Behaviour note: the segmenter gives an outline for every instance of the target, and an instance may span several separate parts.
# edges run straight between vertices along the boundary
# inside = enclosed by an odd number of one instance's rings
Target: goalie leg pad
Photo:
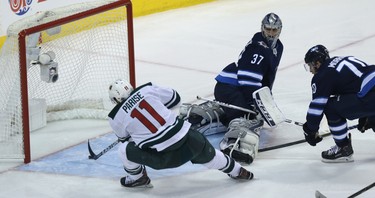
[[[223,139],[220,143],[220,150],[225,154],[231,157],[236,161],[240,163],[250,164],[253,162],[254,158],[250,155],[246,153],[239,151],[239,145],[240,144],[236,143],[236,140],[231,138],[232,139]]]
[[[237,118],[239,119],[234,119],[232,124],[230,122],[230,125],[237,125],[240,127],[244,127],[251,131],[256,132],[254,133],[259,133],[262,127],[263,128],[264,120],[260,118],[260,119],[257,118],[249,120],[250,119],[241,118]]]
[[[221,133],[226,131],[226,127],[220,122],[220,118],[224,113],[223,109],[217,104],[212,102],[205,102],[201,104],[191,104],[185,103],[180,106],[180,113],[179,117],[183,119],[187,120],[192,124],[192,128],[200,132],[205,135],[209,135],[217,133]]]
[[[259,132],[263,124],[263,122],[259,120],[248,120],[244,118],[238,118],[231,121],[229,125],[229,131],[225,134],[223,139],[220,143],[220,149],[225,153],[229,155],[239,162],[251,163],[258,153],[259,141]]]
[[[247,153],[254,158],[256,158],[258,153],[259,143],[259,134],[256,133],[252,131],[248,131],[245,136],[244,138],[240,138],[240,151],[244,153]]]

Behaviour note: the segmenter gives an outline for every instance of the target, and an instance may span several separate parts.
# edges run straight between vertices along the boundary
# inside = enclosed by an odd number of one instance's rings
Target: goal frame
[[[26,49],[26,37],[34,33],[43,31],[48,29],[52,26],[57,26],[88,17],[123,6],[125,6],[127,11],[127,20],[128,42],[129,68],[130,83],[135,87],[136,86],[135,75],[135,65],[134,44],[133,21],[132,4],[131,0],[119,0],[114,2],[92,9],[75,14],[62,18],[49,22],[25,29],[19,32],[18,36],[19,50],[20,58],[19,56],[20,70],[20,88],[21,102],[23,121],[22,127],[23,133],[24,155],[24,163],[26,164],[31,162],[30,135],[29,119],[29,115],[28,90],[27,70]]]

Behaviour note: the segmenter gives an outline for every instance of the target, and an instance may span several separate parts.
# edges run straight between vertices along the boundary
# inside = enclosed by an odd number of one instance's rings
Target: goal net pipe
[[[19,32],[18,36],[19,48],[19,54],[26,54],[26,36],[30,35],[34,33],[46,30],[53,26],[57,26],[61,25],[77,20],[100,13],[122,6],[125,6],[127,10],[127,16],[129,20],[127,24],[128,32],[129,65],[133,65],[134,66],[129,68],[130,77],[135,77],[135,71],[134,67],[135,63],[134,52],[132,49],[134,49],[134,42],[132,12],[132,6],[130,0],[120,0],[115,2],[108,4],[72,15],[59,19],[39,25],[25,29]],[[19,56],[20,66],[20,81],[21,99],[21,103],[23,119],[23,132],[24,150],[25,154],[24,163],[28,163],[31,161],[30,140],[29,114],[28,103],[28,95],[27,72],[27,63],[26,56]],[[134,78],[130,78],[130,83],[135,87],[136,83]]]

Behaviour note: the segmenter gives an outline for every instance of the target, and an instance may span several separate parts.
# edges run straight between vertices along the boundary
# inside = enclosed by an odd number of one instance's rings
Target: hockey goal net
[[[30,132],[39,128],[49,121],[83,118],[106,119],[111,106],[107,93],[109,84],[119,78],[126,79],[135,87],[132,9],[130,0],[102,0],[77,4],[38,13],[20,20],[9,26],[7,33],[7,38],[1,50],[0,61],[0,159],[24,159],[24,163],[30,162]]]

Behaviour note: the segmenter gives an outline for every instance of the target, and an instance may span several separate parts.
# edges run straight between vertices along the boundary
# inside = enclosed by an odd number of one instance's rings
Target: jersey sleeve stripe
[[[170,101],[169,101],[165,104],[164,104],[168,109],[172,108],[178,104],[181,100],[181,98],[179,94],[174,89],[173,91],[173,95]]]
[[[157,135],[147,139],[139,143],[139,147],[143,148],[142,149],[151,148],[155,148],[158,150],[171,145],[161,145],[166,142],[170,139],[174,137],[178,137],[175,135],[182,129],[184,122],[183,120],[177,119],[176,120],[173,125],[168,126],[167,128],[162,131]]]
[[[370,73],[368,76],[366,76],[362,82],[361,87],[361,89],[357,95],[361,98],[365,96],[375,85],[375,72]]]

